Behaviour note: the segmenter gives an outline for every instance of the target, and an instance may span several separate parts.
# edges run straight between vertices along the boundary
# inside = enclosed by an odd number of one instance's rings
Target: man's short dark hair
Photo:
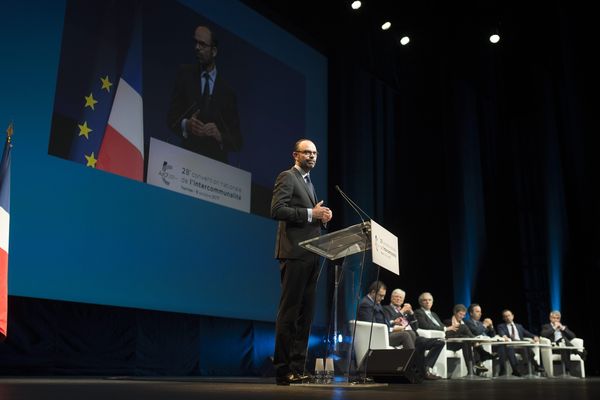
[[[462,304],[456,304],[453,308],[453,314],[455,314],[461,311],[462,311],[466,312],[467,310],[466,306]]]
[[[299,151],[299,146],[301,142],[305,141],[309,141],[313,142],[311,140],[306,138],[301,138],[303,139],[300,139],[295,142],[293,151],[295,152]]]
[[[385,290],[387,290],[387,286],[381,281],[375,281],[369,286],[369,290],[368,293],[374,293],[372,292],[378,293],[379,290],[383,288]]]
[[[472,303],[468,308],[468,313],[471,314],[472,314],[473,311],[475,307],[480,306],[478,303]]]
[[[203,27],[207,29],[210,32],[211,36],[211,41],[210,45],[213,47],[218,48],[218,40],[213,30],[210,26],[204,25],[200,24],[202,25],[198,25],[198,27]]]

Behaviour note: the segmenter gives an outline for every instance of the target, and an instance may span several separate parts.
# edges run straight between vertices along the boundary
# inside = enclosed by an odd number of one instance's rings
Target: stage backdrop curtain
[[[10,296],[9,318],[11,326],[11,334],[0,347],[0,375],[89,375],[112,376],[259,376],[273,372],[269,359],[273,351],[273,323],[201,316],[184,314],[27,298]]]

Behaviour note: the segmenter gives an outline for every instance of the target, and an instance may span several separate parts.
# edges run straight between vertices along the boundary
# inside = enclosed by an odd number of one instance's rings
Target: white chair
[[[466,364],[462,355],[462,350],[454,351],[448,350],[445,344],[433,368],[433,373],[447,379],[454,377],[461,377],[467,374],[467,369]],[[420,336],[426,338],[434,338],[445,339],[445,335],[444,331],[419,329],[417,331]],[[455,365],[455,368],[448,368],[449,360],[451,365]]]
[[[386,324],[357,321],[351,320],[349,324],[350,333],[356,328],[354,335],[354,350],[357,364],[357,368],[360,368],[369,349],[392,349],[396,348],[389,345],[389,329]],[[371,337],[370,347],[369,345],[369,337]],[[373,328],[371,333],[371,324]]]
[[[558,352],[554,353],[551,348],[542,348],[541,352],[541,357],[543,365],[548,377],[554,377],[554,363],[556,362],[561,363],[561,354]],[[579,354],[570,353],[569,360],[571,364],[576,364],[579,368],[580,377],[585,379],[585,367],[584,362]],[[575,338],[571,340],[571,344],[582,352],[584,348],[584,341],[580,338]],[[550,339],[541,337],[539,342],[546,344],[551,344]]]

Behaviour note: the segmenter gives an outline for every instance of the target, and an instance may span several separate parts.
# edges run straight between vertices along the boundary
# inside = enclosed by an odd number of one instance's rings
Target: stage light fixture
[[[354,10],[358,10],[361,6],[362,5],[361,1],[356,0],[351,3],[351,8]]]
[[[400,40],[400,44],[404,46],[406,45],[410,42],[410,38],[407,36],[403,36]]]
[[[500,40],[500,35],[497,33],[493,33],[495,34],[490,35],[489,39],[491,43],[495,44],[499,42]]]
[[[382,24],[381,29],[384,30],[388,30],[391,26],[391,22],[387,21],[386,22]]]

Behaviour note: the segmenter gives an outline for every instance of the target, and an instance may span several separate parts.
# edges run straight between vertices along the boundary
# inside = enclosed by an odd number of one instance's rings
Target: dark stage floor
[[[176,378],[162,379],[128,379],[35,377],[37,378],[0,377],[0,400],[72,400],[97,400],[166,399],[170,400],[189,399],[214,399],[218,400],[239,399],[364,399],[373,400],[440,399],[449,400],[456,399],[515,400],[519,399],[534,400],[565,399],[572,400],[600,398],[600,378],[564,380],[555,379],[504,381],[480,381],[476,382],[451,380],[428,382],[421,384],[393,384],[386,387],[372,388],[311,388],[299,386],[277,386],[269,380],[244,378],[236,379],[227,378],[219,379]]]

